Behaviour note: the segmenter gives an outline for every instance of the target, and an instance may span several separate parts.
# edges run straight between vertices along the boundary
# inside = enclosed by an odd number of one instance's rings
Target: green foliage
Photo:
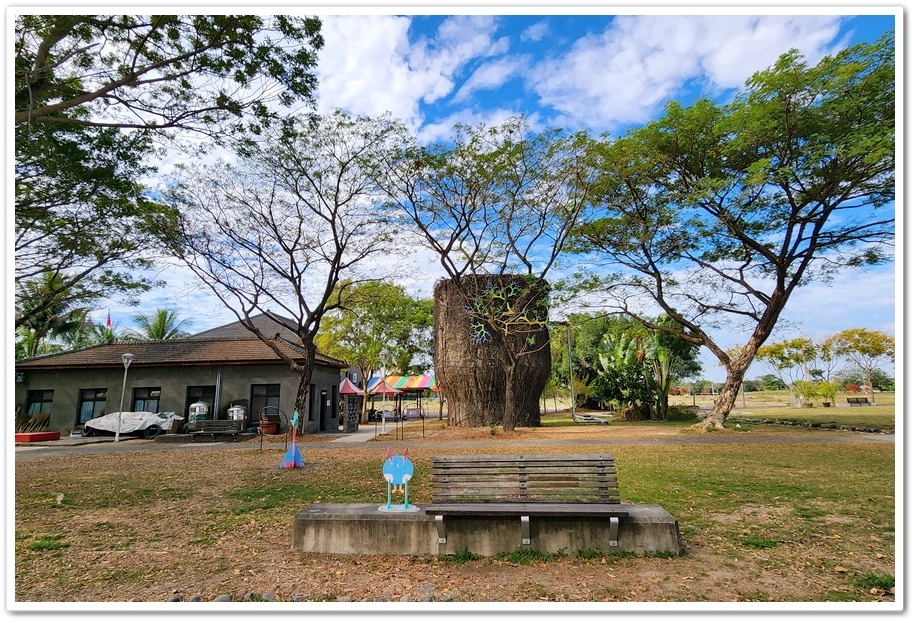
[[[432,335],[432,300],[412,298],[402,286],[383,281],[371,281],[360,283],[343,281],[332,296],[339,308],[324,319],[315,341],[321,352],[343,360],[359,369],[363,377],[367,379],[375,372],[384,367],[390,372],[398,372],[404,374],[419,373],[431,367]]]
[[[145,130],[189,129],[216,138],[238,130],[258,132],[278,118],[275,103],[288,107],[296,100],[312,103],[316,80],[312,72],[317,62],[317,51],[323,44],[320,19],[302,16],[212,15],[109,15],[20,15],[15,18],[15,124],[82,123],[90,116],[94,123],[115,127],[135,127]]]
[[[873,378],[879,366],[893,362],[895,355],[895,341],[893,337],[881,331],[871,330],[863,328],[855,328],[842,331],[828,338],[828,342],[834,351],[840,356],[853,363],[862,373],[873,397],[875,385]]]
[[[457,564],[462,564],[479,560],[482,559],[480,555],[465,549],[450,555],[446,556],[444,560]]]
[[[165,308],[157,308],[154,312],[147,314],[137,314],[132,317],[139,327],[134,333],[137,337],[150,340],[169,340],[185,337],[189,334],[185,329],[192,327],[195,322],[191,319],[179,319],[176,310]]]
[[[728,385],[737,386],[795,290],[847,268],[869,267],[887,260],[893,254],[894,214],[887,207],[895,192],[897,130],[895,126],[896,94],[894,33],[888,32],[875,43],[852,46],[809,67],[796,50],[783,55],[772,67],[751,77],[744,92],[723,105],[704,98],[687,107],[673,101],[662,117],[601,146],[601,201],[606,208],[575,230],[571,248],[596,255],[596,260],[626,267],[601,283],[601,289],[619,309],[629,309],[630,301],[649,294],[694,342],[708,346],[726,369]],[[746,341],[735,356],[704,330],[732,320],[747,325]],[[708,419],[720,425],[733,406],[732,398],[718,402]]]
[[[777,376],[773,374],[767,374],[760,377],[759,380],[761,387],[765,390],[779,390],[786,389],[785,383]]]
[[[15,108],[15,270],[17,286],[35,279],[44,270],[60,277],[60,285],[47,299],[17,299],[17,328],[56,303],[61,295],[85,302],[118,296],[128,303],[160,282],[144,277],[139,269],[150,268],[163,253],[163,241],[175,233],[177,213],[151,198],[141,179],[155,171],[156,139],[175,147],[183,132],[202,133],[211,139],[244,141],[249,132],[257,135],[280,119],[272,102],[288,106],[298,99],[310,102],[315,83],[316,50],[322,46],[319,19],[293,16],[260,16],[18,15],[15,22],[14,104]]]
[[[857,587],[865,590],[878,589],[885,591],[889,591],[895,587],[895,576],[888,574],[877,574],[869,572],[855,577],[855,584]]]
[[[654,327],[667,327],[673,329],[670,319],[664,315],[652,322],[618,316],[608,323],[598,355],[599,362],[602,373],[592,384],[594,395],[601,400],[613,401],[622,406],[625,419],[668,419],[669,390],[676,379],[699,374],[698,348],[675,334]]]
[[[70,547],[71,545],[61,540],[64,537],[61,535],[45,535],[37,538],[27,545],[27,549],[34,551],[51,551]]]
[[[16,358],[34,357],[39,354],[58,351],[60,347],[49,344],[48,339],[63,336],[76,330],[87,324],[88,307],[78,305],[87,301],[72,290],[67,290],[64,276],[52,271],[44,271],[35,278],[19,283],[17,288],[18,310],[22,319],[17,325]]]
[[[565,552],[542,553],[530,548],[519,548],[511,552],[501,552],[496,554],[494,558],[515,564],[526,565],[536,562],[553,562],[563,557]]]

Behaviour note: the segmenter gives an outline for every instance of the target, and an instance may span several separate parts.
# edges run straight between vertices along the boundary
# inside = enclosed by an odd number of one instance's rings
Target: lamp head
[[[134,358],[134,354],[129,353],[125,353],[123,354],[122,355],[122,360],[125,368],[126,368],[130,365]]]

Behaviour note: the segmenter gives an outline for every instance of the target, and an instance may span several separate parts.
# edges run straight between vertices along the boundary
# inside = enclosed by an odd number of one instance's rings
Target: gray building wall
[[[219,375],[219,410],[236,400],[251,400],[251,386],[262,384],[280,384],[279,407],[285,415],[281,422],[292,419],[298,380],[285,364],[161,367],[144,367],[135,363],[128,368],[123,411],[131,411],[134,388],[161,387],[158,411],[174,412],[186,417],[187,390],[189,386],[215,386]],[[123,367],[115,369],[44,370],[25,369],[23,381],[15,383],[15,404],[25,410],[28,390],[54,390],[51,417],[47,428],[68,435],[78,425],[80,394],[84,389],[107,389],[105,413],[117,412],[120,407],[124,371]],[[301,416],[304,432],[338,431],[338,389],[341,378],[339,369],[316,365],[313,371],[312,382],[313,391],[309,398],[309,406]],[[257,413],[245,413],[252,426],[257,426]]]

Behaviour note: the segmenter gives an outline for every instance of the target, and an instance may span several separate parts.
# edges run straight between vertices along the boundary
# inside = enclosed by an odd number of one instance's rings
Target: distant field
[[[849,406],[846,402],[846,393],[836,396],[836,406],[824,407],[819,402],[810,408],[797,407],[789,391],[749,392],[739,397],[726,423],[726,427],[731,428],[739,421],[746,428],[746,423],[764,419],[793,424],[834,425],[840,427],[873,428],[892,433],[895,429],[895,394],[888,392],[875,394],[876,406]],[[670,401],[672,405],[696,406],[701,410],[712,408],[715,396],[672,396]],[[554,413],[542,414],[541,423],[546,426],[558,426],[573,425],[569,410],[565,409]],[[610,418],[613,425],[624,425],[629,423],[613,420],[613,414],[597,411],[586,411],[597,417]],[[675,427],[687,427],[690,422],[672,421],[663,424]]]

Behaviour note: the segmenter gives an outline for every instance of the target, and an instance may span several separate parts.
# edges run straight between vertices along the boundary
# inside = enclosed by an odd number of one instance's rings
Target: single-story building
[[[262,413],[283,425],[292,419],[299,378],[278,355],[238,321],[181,339],[160,341],[122,341],[83,349],[22,360],[15,364],[15,403],[24,415],[47,419],[46,429],[67,435],[92,418],[119,411],[123,396],[123,411],[173,412],[187,418],[192,404],[203,402],[209,406],[208,415],[211,419],[226,419],[228,407],[246,400],[245,427],[257,426]],[[319,354],[314,363],[307,410],[300,415],[303,433],[338,431],[338,393],[345,362]],[[262,314],[252,319],[264,334],[277,336],[281,348],[296,360],[304,361],[304,353],[291,329],[292,322],[275,315]],[[121,358],[126,352],[135,355],[126,372]]]

